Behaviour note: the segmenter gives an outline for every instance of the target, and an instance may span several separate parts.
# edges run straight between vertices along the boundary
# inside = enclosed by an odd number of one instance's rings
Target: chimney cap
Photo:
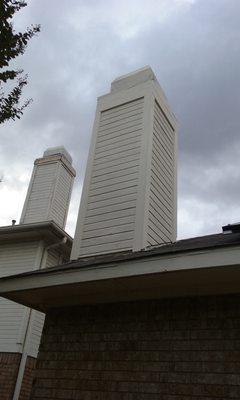
[[[111,92],[115,92],[133,87],[142,83],[152,80],[156,82],[157,82],[156,76],[155,75],[153,71],[149,65],[147,65],[147,66],[116,78],[111,84]]]
[[[69,153],[65,148],[64,146],[59,146],[55,147],[51,147],[45,150],[43,154],[43,157],[46,157],[59,154],[64,155],[64,156],[68,161],[71,165],[72,163],[72,158]]]

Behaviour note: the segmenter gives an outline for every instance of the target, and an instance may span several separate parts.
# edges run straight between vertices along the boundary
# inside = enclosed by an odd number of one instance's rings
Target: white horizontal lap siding
[[[20,243],[0,244],[0,277],[12,275],[30,271],[34,268],[39,247],[39,242],[22,242]],[[12,352],[21,350],[21,345],[18,341],[23,319],[25,314],[25,307],[14,302],[1,298],[0,299],[0,351],[8,351]]]
[[[48,165],[38,165],[35,171],[34,175],[33,182],[28,200],[24,218],[24,223],[28,223],[47,220],[48,219],[49,203],[49,199],[51,199],[53,195],[54,181],[56,178],[57,167],[57,163],[52,163]]]
[[[174,163],[175,151],[174,129],[171,125],[166,116],[156,101],[155,100],[154,110],[152,152],[151,169],[151,174],[149,200],[148,229],[147,241],[150,246],[156,245],[169,242],[175,240],[174,236],[175,200],[175,183],[174,181],[175,167]]]
[[[59,252],[55,249],[49,249],[47,253],[46,264],[45,263],[45,268],[51,267],[59,264],[59,258],[60,260]]]
[[[136,205],[138,185],[140,157],[142,134],[143,112],[143,98],[141,98],[112,108],[101,112],[97,133],[97,138],[91,172],[91,177],[89,186],[87,203],[83,227],[80,255],[87,255],[131,249],[134,235]]]
[[[41,338],[43,328],[45,319],[45,314],[35,310],[32,310],[31,331],[30,341],[28,347],[28,354],[32,356],[33,357],[37,357]]]
[[[73,178],[64,166],[64,165],[59,164],[58,177],[56,184],[55,190],[51,207],[50,212],[50,219],[54,220],[59,226],[64,227],[67,213],[68,211],[69,205],[72,186]]]
[[[45,314],[35,310],[32,310],[31,332],[30,341],[28,352],[31,356],[36,357],[37,357],[40,342],[45,319]],[[59,264],[60,257],[59,256],[59,252],[55,249],[49,249],[47,255],[46,262],[44,266],[46,268],[52,267]]]
[[[17,340],[19,329],[21,325],[25,307],[21,305],[11,301],[1,298],[0,299],[0,351],[6,351],[8,346],[10,350],[12,345],[14,349],[17,345]]]
[[[0,277],[17,274],[24,272],[31,271],[33,268],[35,263],[35,259],[39,244],[39,242],[26,242],[6,244],[0,244]]]

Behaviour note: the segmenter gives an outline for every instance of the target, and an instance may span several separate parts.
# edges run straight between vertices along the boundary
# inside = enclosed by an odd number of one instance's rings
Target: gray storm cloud
[[[33,161],[46,147],[63,144],[72,155],[78,176],[75,186],[68,228],[73,234],[76,219],[96,102],[96,97],[108,91],[111,81],[116,77],[147,64],[151,65],[160,82],[179,121],[179,214],[178,237],[184,237],[220,231],[222,224],[239,221],[240,137],[240,90],[240,30],[239,25],[240,3],[235,0],[189,1],[146,1],[121,2],[111,1],[41,0],[32,0],[17,18],[16,23],[19,28],[34,23],[40,23],[42,27],[41,33],[31,41],[25,55],[17,60],[17,64],[29,73],[29,85],[25,92],[26,97],[33,97],[34,101],[20,121],[7,123],[0,128],[1,145],[0,149],[1,163],[0,170],[4,175],[4,210],[1,206],[1,224],[8,223],[11,214],[20,210],[14,205],[23,199]],[[14,202],[6,200],[14,194],[11,188],[22,194]]]

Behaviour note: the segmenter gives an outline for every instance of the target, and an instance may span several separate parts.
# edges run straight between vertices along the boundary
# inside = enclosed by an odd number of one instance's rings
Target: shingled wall
[[[201,400],[240,399],[240,295],[228,296],[189,298],[89,306],[52,310],[47,315],[37,366],[36,378],[31,397],[32,400],[48,399],[115,400],[187,400],[194,399]]]

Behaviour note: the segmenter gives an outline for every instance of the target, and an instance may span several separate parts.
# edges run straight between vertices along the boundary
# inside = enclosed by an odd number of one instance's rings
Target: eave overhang
[[[60,227],[53,221],[43,221],[43,222],[23,224],[16,225],[10,226],[6,226],[0,227],[0,240],[1,244],[9,242],[19,242],[40,240],[44,240],[47,245],[54,244],[60,242],[65,237],[64,252],[70,254],[72,245],[72,238]]]
[[[167,297],[196,296],[205,295],[235,293],[240,292],[240,241],[232,245],[172,252],[160,254],[149,254],[145,257],[139,257],[106,262],[81,265],[76,262],[40,271],[0,279],[0,295],[7,298],[38,310],[46,312],[50,308],[86,304],[152,299]]]

